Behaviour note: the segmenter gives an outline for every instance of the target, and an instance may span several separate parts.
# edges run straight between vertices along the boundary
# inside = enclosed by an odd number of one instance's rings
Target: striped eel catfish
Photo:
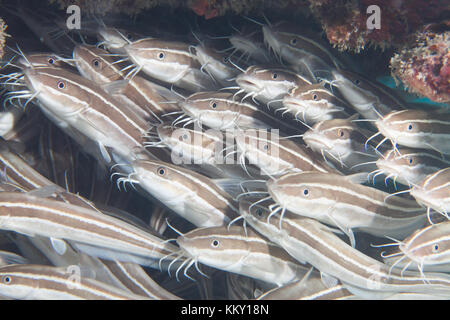
[[[388,266],[368,256],[348,245],[317,220],[292,215],[288,212],[282,220],[278,217],[272,217],[268,223],[270,210],[259,204],[253,205],[243,199],[240,203],[240,212],[244,219],[257,231],[286,250],[289,254],[302,263],[309,263],[329,278],[337,278],[351,292],[358,296],[371,299],[390,296],[394,293],[405,292],[421,293],[441,295],[448,298],[450,293],[450,276],[443,273],[426,273],[425,277],[416,272],[406,271],[402,274],[395,269],[391,270]]]
[[[225,225],[238,216],[238,210],[236,202],[224,191],[215,184],[213,180],[194,171],[164,162],[154,160],[136,160],[131,165],[133,170],[128,178],[121,178],[123,182],[137,183],[148,193],[179,215],[198,227],[216,226]]]
[[[241,165],[235,163],[235,159],[229,156],[235,151],[225,154],[224,152],[234,147],[234,136],[228,136],[219,131],[210,129],[205,131],[195,126],[193,129],[185,127],[181,128],[162,123],[156,127],[157,137],[149,134],[150,141],[146,143],[146,147],[168,147],[171,151],[171,157],[172,163],[191,169],[213,178],[232,179],[247,179],[249,175],[254,177],[259,175],[256,167],[250,166],[242,168]]]
[[[1,192],[0,197],[0,229],[5,230],[10,230],[31,236],[38,235],[51,238],[57,247],[61,240],[66,240],[81,251],[91,255],[107,259],[115,259],[123,261],[140,263],[149,266],[156,267],[159,259],[178,250],[175,246],[167,243],[162,239],[150,233],[114,217],[102,214],[95,210],[51,199],[42,198],[24,193]]]
[[[105,50],[96,46],[83,44],[75,46],[73,53],[73,59],[79,73],[84,77],[98,84],[104,84],[123,79],[125,75],[121,70],[123,66],[123,61],[115,59],[115,57],[108,55],[108,51]]]
[[[189,50],[190,45],[186,43],[152,38],[145,38],[127,44],[124,48],[129,58],[136,66],[136,72],[141,70],[148,75],[154,78],[169,84],[173,84],[184,89],[195,92],[215,89],[214,83],[211,77],[198,69],[202,66],[197,62],[195,55]]]
[[[380,156],[373,141],[366,143],[372,134],[359,127],[352,121],[353,117],[346,119],[337,119],[325,120],[315,123],[312,128],[306,131],[302,137],[306,144],[314,151],[321,154],[325,160],[331,160],[341,170],[348,173],[363,172],[370,172],[376,169],[375,162]]]
[[[398,144],[408,147],[415,148],[431,149],[441,153],[450,154],[450,112],[444,110],[440,111],[416,110],[411,109],[409,110],[394,111],[377,120],[375,124],[381,134],[391,141],[394,147]]]
[[[188,124],[192,122],[209,127],[216,130],[239,129],[257,129],[280,128],[282,132],[289,132],[298,133],[301,129],[287,122],[270,115],[261,110],[256,106],[250,103],[235,101],[233,93],[221,92],[199,92],[191,95],[183,101],[179,102],[181,108],[190,118],[179,120],[178,123],[185,122]]]
[[[335,118],[348,119],[353,112],[345,101],[341,99],[328,89],[324,87],[324,82],[317,83],[296,87],[289,91],[288,95],[285,95],[282,101],[283,106],[280,110],[291,114],[294,118],[299,119],[310,125],[320,121],[335,119]]]
[[[98,45],[106,48],[107,50],[116,54],[126,54],[125,46],[129,44],[131,40],[128,38],[137,39],[143,36],[135,33],[131,33],[125,30],[106,26],[102,25],[97,28],[97,37],[100,42]]]
[[[331,83],[331,85],[337,88],[339,92],[345,99],[359,114],[366,119],[372,120],[376,120],[395,110],[399,110],[403,109],[403,102],[400,100],[392,93],[390,89],[378,83],[373,82],[359,74],[354,73],[347,70],[340,69],[332,71],[334,79]]]
[[[259,300],[340,300],[354,297],[354,295],[347,290],[341,283],[334,285],[326,286],[319,272],[313,271],[306,274],[303,278],[287,284],[281,287],[270,290],[264,293],[257,298]]]
[[[57,126],[74,128],[96,143],[105,162],[109,163],[111,158],[106,148],[112,148],[115,154],[124,159],[132,160],[143,152],[143,136],[148,128],[148,124],[134,112],[124,105],[120,103],[91,81],[73,73],[61,69],[51,68],[30,68],[25,70],[26,81],[29,88],[40,102],[41,109],[51,116],[51,120],[57,122]]]
[[[386,261],[395,266],[402,267],[404,270],[417,268],[422,274],[425,271],[450,272],[450,220],[430,225],[424,228],[417,230],[404,240],[394,243],[398,245],[399,252],[384,256]]]
[[[47,186],[52,186],[55,184],[35,170],[25,161],[19,156],[10,150],[7,144],[1,141],[0,142],[0,170],[2,173],[2,180],[7,180],[5,181],[20,187],[23,191],[29,191]]]
[[[428,214],[431,208],[444,215],[449,219],[450,205],[450,167],[447,167],[429,175],[410,190],[410,194],[415,198],[417,202],[426,207],[428,207]]]
[[[198,46],[192,47],[195,53],[195,57],[202,67],[199,69],[206,71],[210,75],[213,80],[223,86],[229,86],[231,81],[241,72],[231,64],[228,57],[222,54],[215,51],[211,48],[203,45],[196,45]]]
[[[397,153],[395,149],[388,150],[382,157],[377,160],[376,164],[379,170],[376,170],[388,177],[393,177],[394,183],[397,181],[405,185],[417,185],[429,175],[445,168],[450,167],[450,161],[442,158],[440,154],[432,150],[407,148],[399,147]]]
[[[245,92],[247,97],[252,97],[253,101],[256,99],[270,106],[274,106],[272,102],[279,104],[274,107],[281,107],[281,99],[293,89],[312,84],[309,80],[296,73],[286,69],[276,68],[266,68],[259,66],[250,66],[242,73],[236,77],[236,82],[241,89],[236,94],[243,92]]]
[[[223,158],[219,158],[219,151],[223,149],[224,139],[223,135],[219,131],[211,130],[204,131],[199,128],[189,129],[191,128],[182,128],[176,127],[162,123],[156,127],[156,132],[158,136],[158,141],[146,143],[146,146],[155,147],[165,146],[171,150],[172,162],[175,164],[179,164],[183,163],[188,164],[209,164],[213,165],[218,164]]]
[[[135,263],[117,261],[103,260],[104,264],[119,281],[132,292],[138,295],[150,297],[151,299],[158,300],[181,300],[181,298],[173,294],[161,286],[150,277],[141,266]]]
[[[262,28],[265,44],[279,57],[293,66],[296,71],[300,71],[305,75],[311,76],[314,80],[316,75],[321,74],[325,71],[329,71],[340,66],[340,62],[330,53],[325,44],[315,35],[309,34],[304,30],[300,31],[293,26],[286,23],[280,23],[277,25],[266,25]]]
[[[352,229],[356,229],[377,236],[390,236],[396,238],[402,238],[407,236],[417,229],[424,226],[426,219],[426,211],[414,201],[396,196],[390,196],[390,194],[371,187],[364,186],[356,182],[367,179],[367,175],[363,173],[349,176],[336,175],[331,173],[312,172],[289,173],[276,179],[272,179],[266,182],[268,191],[272,198],[279,206],[273,213],[288,210],[297,215],[309,217],[339,228],[347,234],[354,244]]]
[[[314,154],[309,152],[306,147],[284,137],[280,137],[274,132],[268,132],[260,130],[244,130],[235,135],[235,139],[237,147],[242,157],[247,157],[251,165],[254,164],[260,168],[263,174],[271,176],[277,176],[291,172],[316,171],[325,173],[328,172],[339,173],[335,169],[330,167],[326,164]],[[241,165],[245,165],[244,159],[240,159]]]
[[[298,263],[282,249],[261,236],[250,228],[245,229],[241,226],[230,226],[232,227],[221,226],[195,229],[178,237],[177,242],[184,254],[189,258],[193,259],[190,265],[195,262],[199,262],[209,266],[230,272],[236,273],[275,284],[279,286],[289,283],[303,276],[307,272],[307,267]]]
[[[62,268],[40,265],[13,265],[0,267],[0,295],[16,299],[57,300],[72,300],[76,299],[99,300],[145,300],[149,298],[128,292],[92,279],[83,277],[77,274],[75,268]]]
[[[244,59],[247,61],[251,59],[259,63],[265,64],[270,63],[271,59],[269,53],[266,49],[262,39],[259,35],[261,33],[249,30],[243,33],[235,34],[231,35],[228,39],[232,46],[230,49],[233,49],[232,53],[228,56],[232,57],[237,51],[241,53],[237,60],[238,62]]]
[[[115,57],[109,56],[107,51],[97,47],[85,45],[79,45],[74,48],[73,56],[78,69],[80,73],[84,77],[102,85],[102,88],[109,93],[116,99],[126,104],[133,110],[146,119],[155,119],[159,120],[159,116],[166,113],[179,110],[178,106],[174,103],[166,103],[169,101],[178,101],[179,97],[174,93],[165,87],[149,81],[140,76],[136,75],[130,79],[125,80],[125,68],[121,68],[120,64],[123,60],[117,60]]]

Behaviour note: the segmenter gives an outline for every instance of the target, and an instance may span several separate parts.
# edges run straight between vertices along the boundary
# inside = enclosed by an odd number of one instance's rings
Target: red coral
[[[192,6],[192,8],[195,13],[200,16],[204,16],[206,20],[207,19],[215,18],[218,14],[218,10],[214,8],[212,8],[212,3],[209,2],[211,1],[205,0],[197,0]]]
[[[353,0],[349,1],[333,0],[309,0],[314,13],[321,21],[330,42],[341,50],[348,49],[352,49],[358,52],[368,44],[370,44],[384,48],[391,45],[398,46],[402,45],[406,40],[408,35],[425,23],[437,18],[445,10],[449,10],[448,6],[444,8],[442,0]],[[365,12],[370,5],[376,5],[380,8],[381,14],[381,28],[369,30],[365,24],[370,15]]]
[[[391,67],[393,75],[398,78],[409,88],[413,91],[427,97],[436,102],[450,102],[450,31],[445,31],[439,34],[429,30],[427,31],[418,33],[417,38],[412,47],[406,46],[400,53],[395,55],[391,60]]]

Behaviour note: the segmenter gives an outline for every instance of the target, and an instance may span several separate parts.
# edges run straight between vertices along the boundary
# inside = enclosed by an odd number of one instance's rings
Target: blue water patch
[[[379,77],[375,80],[382,84],[396,91],[405,102],[410,103],[427,104],[436,107],[448,108],[449,106],[448,104],[435,102],[425,97],[418,97],[416,94],[408,92],[408,91],[403,85],[400,80],[398,85],[396,85],[395,80],[390,76],[382,76],[384,77]]]

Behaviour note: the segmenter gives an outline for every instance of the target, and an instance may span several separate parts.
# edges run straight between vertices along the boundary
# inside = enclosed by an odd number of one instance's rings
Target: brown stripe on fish
[[[394,145],[399,144],[408,147],[416,148],[431,149],[443,153],[450,153],[450,124],[450,113],[446,111],[403,110],[402,110],[389,113],[375,122],[379,132],[392,141]]]
[[[239,92],[244,92],[248,94],[244,97],[250,96],[256,102],[254,99],[256,99],[273,107],[273,102],[278,102],[278,106],[281,106],[281,99],[291,90],[295,88],[312,84],[309,80],[302,76],[286,69],[276,68],[266,68],[258,66],[250,66],[242,73],[236,77],[236,83],[240,86],[241,90]]]
[[[148,128],[148,124],[125,106],[120,104],[94,83],[75,74],[62,70],[48,68],[26,69],[26,78],[29,86],[35,93],[46,109],[55,114],[58,118],[68,122],[91,139],[104,147],[111,147],[123,157],[128,158],[133,158],[143,145],[143,136]]]
[[[198,227],[203,226],[214,226],[223,225],[237,217],[238,213],[237,205],[230,195],[217,186],[211,179],[196,172],[174,165],[159,161],[152,161],[134,161],[132,164],[133,172],[128,179],[124,177],[124,181],[129,181],[133,183],[138,182],[142,188],[175,212]]]
[[[318,83],[297,87],[291,90],[288,95],[285,95],[282,102],[284,108],[280,109],[293,115],[296,119],[299,118],[308,124],[313,124],[319,121],[330,120],[336,118],[349,118],[353,112],[345,101],[336,96],[333,92],[325,88],[323,83]]]
[[[194,260],[219,269],[240,274],[280,285],[288,283],[302,276],[308,268],[298,263],[283,250],[258,234],[251,229],[245,229],[240,226],[233,226],[229,227],[223,226],[219,227],[200,228],[193,230],[177,238],[177,242],[186,255]]]
[[[442,155],[432,150],[406,148],[400,147],[396,150],[388,150],[383,156],[383,157],[377,160],[376,165],[383,174],[394,178],[394,183],[397,181],[406,185],[415,185],[419,183],[429,175],[439,170],[450,166],[450,161],[442,158]]]
[[[139,300],[146,299],[146,297],[137,295],[104,283],[76,274],[74,268],[59,268],[41,265],[13,265],[0,268],[0,290],[4,295],[19,299],[78,299],[99,300],[108,299],[133,300],[137,299]],[[73,267],[79,268],[77,265]]]
[[[410,194],[421,204],[429,208],[431,208],[443,214],[449,218],[450,206],[450,167],[447,167],[427,176],[426,178],[416,185],[410,190]]]
[[[369,119],[376,120],[394,110],[399,110],[403,109],[403,102],[393,94],[391,90],[378,83],[373,82],[359,74],[340,69],[332,71],[334,79],[331,83],[331,85],[336,87],[340,93],[354,108],[357,112],[361,114],[364,118]]]
[[[124,75],[121,71],[123,67],[117,59],[109,54],[108,51],[102,49],[96,46],[93,46],[84,44],[82,45],[77,45],[73,51],[73,58],[78,70],[82,76],[95,82],[98,84],[106,84],[118,80],[122,80]]]
[[[414,201],[396,196],[392,196],[388,193],[352,182],[352,176],[346,177],[329,173],[309,172],[301,173],[291,173],[276,179],[268,180],[267,185],[269,193],[280,207],[277,211],[288,210],[298,215],[307,216],[337,227],[344,231],[354,241],[352,233],[353,228],[375,235],[399,238],[409,235],[414,230],[423,226],[426,220],[426,211]],[[366,178],[366,174],[358,174],[357,178]]]
[[[46,186],[53,185],[53,183],[49,180],[36,171],[18,155],[11,151],[5,143],[0,143],[0,169],[3,173],[7,181],[19,186],[25,191],[29,191]]]
[[[276,132],[268,132],[260,130],[247,130],[240,131],[235,135],[235,139],[238,149],[243,155],[248,158],[250,163],[256,165],[261,168],[262,172],[271,176],[284,174],[290,172],[313,171],[339,173],[324,163],[313,154],[309,153],[306,147],[284,137],[280,137]]]
[[[164,242],[162,239],[120,220],[86,208],[50,199],[40,198],[24,193],[4,193],[0,193],[0,206],[1,228],[5,230],[13,230],[20,233],[41,235],[58,239],[63,239],[75,242],[114,250],[144,257],[150,260],[159,259],[168,254],[176,251],[176,247]]]
[[[290,254],[302,263],[309,263],[325,274],[335,278],[352,287],[363,289],[364,293],[377,295],[382,292],[410,292],[437,293],[448,296],[450,289],[450,278],[445,274],[428,274],[424,277],[418,273],[408,272],[401,273],[396,270],[392,270],[387,266],[351,247],[331,232],[326,227],[316,220],[293,215],[288,212],[281,222],[278,217],[274,217],[268,222],[270,210],[259,205],[251,206],[250,202],[240,201],[241,213],[246,221],[259,232],[281,246]]]

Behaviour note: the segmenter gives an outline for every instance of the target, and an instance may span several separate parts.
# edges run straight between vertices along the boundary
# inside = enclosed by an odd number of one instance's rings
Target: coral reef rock
[[[391,60],[391,68],[392,74],[396,79],[400,79],[409,90],[422,95],[436,102],[450,103],[450,31],[448,30],[437,33],[432,29],[425,27],[423,32],[418,32],[412,46],[407,45],[398,53],[393,56]],[[446,22],[449,26],[450,22]]]

